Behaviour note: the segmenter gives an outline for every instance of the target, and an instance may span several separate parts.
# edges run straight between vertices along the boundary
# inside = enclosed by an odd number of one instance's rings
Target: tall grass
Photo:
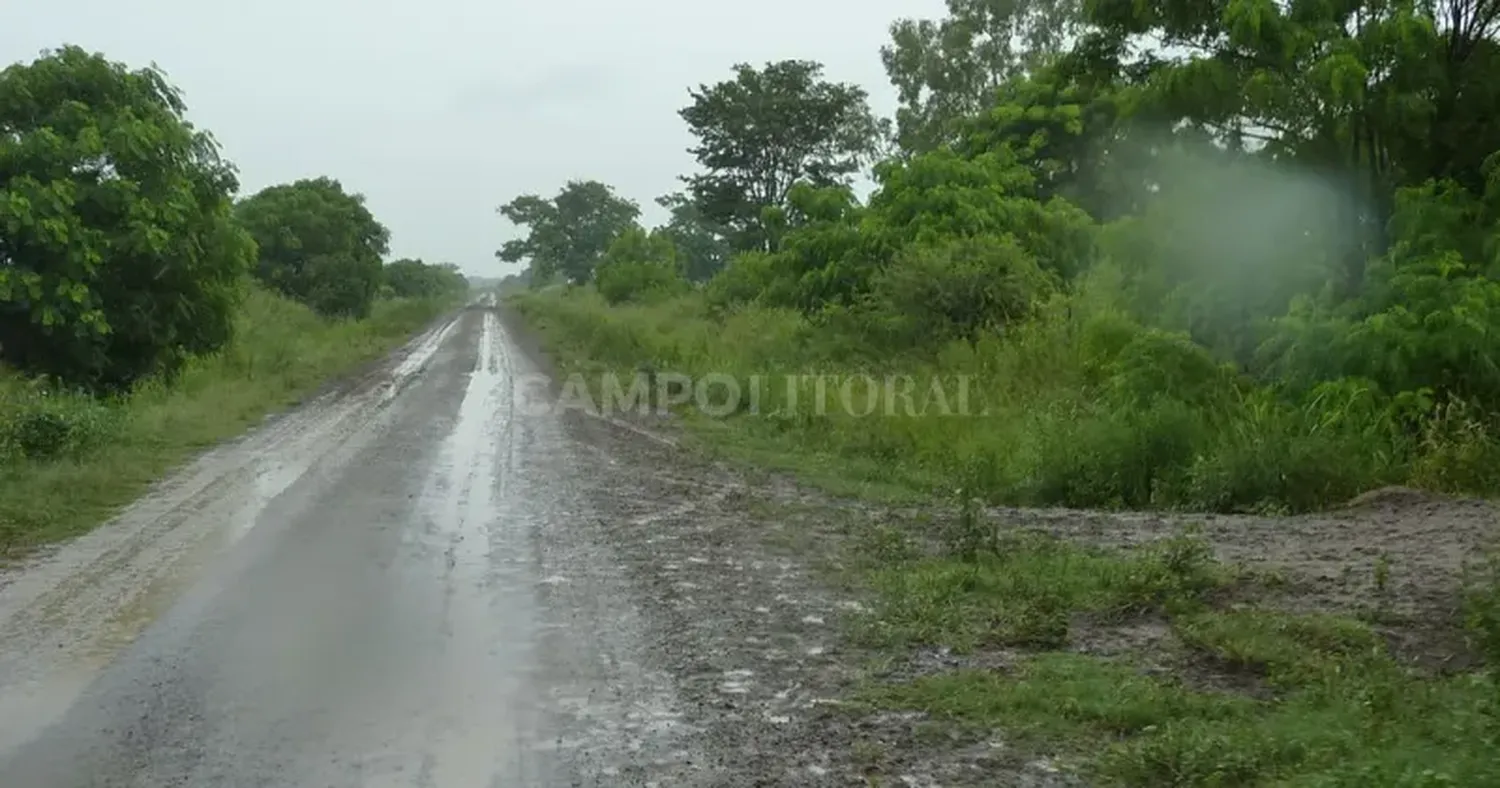
[[[148,381],[126,397],[108,400],[55,391],[45,383],[7,371],[0,380],[0,554],[11,554],[81,533],[99,524],[144,491],[148,485],[202,449],[240,433],[269,414],[293,404],[326,382],[389,352],[452,305],[449,299],[379,301],[372,316],[362,321],[328,321],[299,304],[256,287],[243,306],[235,340],[217,355],[194,359],[174,382]]]
[[[787,388],[779,381],[762,390],[757,412],[710,419],[688,408],[684,414],[722,439],[714,442],[784,466],[835,468],[841,480],[927,493],[962,488],[995,503],[1207,510],[1304,511],[1336,503],[1383,484],[1410,483],[1451,492],[1481,493],[1500,487],[1500,445],[1483,421],[1458,412],[1423,413],[1419,421],[1357,380],[1329,380],[1307,394],[1289,396],[1245,379],[1182,336],[1143,327],[1112,308],[1087,285],[1046,307],[1039,317],[998,332],[916,353],[870,359],[857,353],[857,334],[826,322],[815,326],[797,312],[753,306],[717,313],[697,293],[611,306],[588,288],[521,294],[513,300],[570,371],[632,373],[642,365],[699,378],[710,374],[781,381],[792,375],[908,375],[915,383],[917,414],[896,406],[882,385],[869,403],[863,384],[852,386],[855,413],[847,412],[834,394],[822,414],[812,410],[812,381],[801,381],[796,409],[787,409]],[[921,407],[934,380],[946,394],[949,413]],[[959,414],[954,399],[967,391],[968,409]]]

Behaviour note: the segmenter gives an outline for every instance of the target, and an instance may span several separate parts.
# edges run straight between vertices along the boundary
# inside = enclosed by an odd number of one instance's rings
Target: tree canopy
[[[231,217],[231,198],[238,185],[233,167],[221,159],[213,138],[184,120],[184,100],[158,69],[134,69],[70,46],[0,72],[0,352],[7,363],[92,388],[117,389],[154,372],[173,373],[190,354],[211,352],[229,340],[242,277],[253,261],[254,244]]]
[[[404,258],[384,264],[382,284],[388,287],[392,296],[403,298],[431,298],[463,292],[468,288],[468,282],[458,266],[450,263],[438,264],[429,264],[419,259],[408,259]]]
[[[956,140],[956,124],[993,106],[994,93],[1008,82],[1038,68],[1062,50],[1078,27],[1080,0],[946,0],[948,14],[940,20],[901,19],[890,26],[891,42],[880,50],[881,60],[900,102],[896,115],[896,140],[906,151],[926,151]]]
[[[381,285],[382,259],[388,250],[389,232],[369,211],[362,195],[347,193],[340,182],[327,176],[268,187],[240,202],[235,209],[238,220],[249,231],[260,249],[256,274],[264,283],[328,316],[362,318],[368,314]]]
[[[697,209],[709,223],[724,230],[733,249],[770,249],[773,242],[765,223],[765,210],[784,208],[791,188],[803,180],[818,185],[846,184],[873,151],[881,128],[868,107],[866,90],[852,84],[823,80],[823,66],[811,60],[784,60],[756,68],[746,63],[734,66],[735,78],[689,91],[693,102],[679,112],[698,142],[691,150],[704,171],[684,178]]]
[[[529,261],[533,282],[541,282],[559,276],[577,284],[589,281],[598,262],[616,238],[635,225],[641,209],[635,202],[617,196],[611,186],[595,181],[569,181],[554,197],[548,199],[532,194],[521,195],[498,209],[500,214],[517,226],[526,228],[527,235],[523,238],[507,241],[496,254],[500,260],[509,262]]]

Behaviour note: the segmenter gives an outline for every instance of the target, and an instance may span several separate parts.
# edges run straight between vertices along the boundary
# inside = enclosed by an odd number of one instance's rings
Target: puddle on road
[[[508,410],[508,377],[505,373],[505,352],[498,319],[494,312],[485,312],[475,367],[471,373],[455,424],[443,450],[427,493],[435,535],[442,539],[451,561],[467,569],[488,566],[490,554],[490,521],[494,512],[499,438],[504,429]]]

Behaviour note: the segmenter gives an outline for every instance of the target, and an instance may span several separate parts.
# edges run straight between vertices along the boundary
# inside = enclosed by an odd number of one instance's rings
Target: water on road
[[[519,379],[539,372],[488,305],[475,305],[416,340],[377,372],[206,455],[107,526],[18,571],[0,589],[0,787],[79,788],[86,786],[477,786],[693,784],[703,762],[671,677],[647,654],[647,630],[618,556],[589,530],[599,519],[600,466],[614,461],[570,438],[561,415],[527,405]]]

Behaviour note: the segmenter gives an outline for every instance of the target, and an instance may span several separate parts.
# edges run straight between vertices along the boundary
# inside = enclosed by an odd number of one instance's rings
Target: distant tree
[[[242,279],[254,259],[254,243],[231,220],[231,196],[238,186],[232,166],[221,160],[213,138],[184,121],[185,106],[178,91],[155,69],[133,70],[71,45],[0,72],[0,355],[10,364],[95,389],[120,388],[152,372],[174,373],[189,355],[218,349],[230,339]]]
[[[497,210],[513,224],[527,228],[527,237],[506,242],[495,256],[506,262],[529,260],[534,280],[541,281],[560,275],[577,284],[589,281],[598,262],[613,241],[635,224],[641,210],[635,202],[615,195],[611,186],[595,181],[568,181],[556,196],[546,199],[533,194],[521,195]]]
[[[389,287],[391,296],[403,298],[423,298],[440,297],[468,290],[469,282],[455,264],[430,265],[418,259],[400,259],[386,264],[384,270],[384,284]]]
[[[338,180],[321,177],[266,188],[237,205],[237,216],[259,245],[258,277],[266,284],[328,316],[362,318],[368,315],[381,283],[382,259],[388,248],[389,232],[367,209],[362,195],[347,193]]]
[[[691,196],[703,218],[712,225],[723,228],[735,250],[770,249],[774,243],[765,226],[764,212],[784,207],[789,190],[800,180],[820,186],[846,183],[875,150],[881,127],[869,109],[866,92],[856,85],[822,80],[823,66],[813,61],[785,60],[758,69],[746,64],[736,65],[734,79],[689,91],[693,102],[679,112],[699,143],[689,150],[706,172],[684,178]]]

